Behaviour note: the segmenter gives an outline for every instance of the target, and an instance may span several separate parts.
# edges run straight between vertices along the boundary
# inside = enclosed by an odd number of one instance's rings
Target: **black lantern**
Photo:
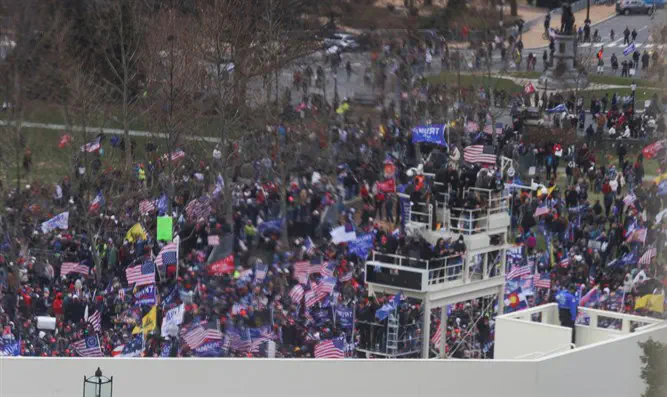
[[[98,367],[98,368],[95,372],[94,376],[88,377],[84,376],[83,393],[83,397],[112,397],[113,383],[113,377],[109,378],[102,375],[102,370]]]

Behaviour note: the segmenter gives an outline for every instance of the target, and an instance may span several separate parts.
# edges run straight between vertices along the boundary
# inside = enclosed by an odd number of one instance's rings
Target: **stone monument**
[[[561,26],[559,31],[552,35],[554,40],[555,50],[551,64],[539,79],[540,86],[555,89],[580,89],[585,88],[588,84],[588,79],[586,69],[577,65],[577,36],[574,27],[575,18],[570,4],[566,3],[562,7]]]

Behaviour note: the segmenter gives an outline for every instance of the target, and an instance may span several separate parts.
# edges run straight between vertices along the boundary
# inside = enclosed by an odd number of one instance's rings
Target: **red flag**
[[[649,159],[656,157],[659,152],[664,148],[666,141],[667,140],[661,140],[653,143],[644,147],[643,151],[642,151],[644,158]]]
[[[234,263],[234,255],[230,253],[230,255],[220,260],[210,263],[207,267],[207,271],[209,275],[221,275],[228,274],[234,272],[235,268]]]
[[[64,134],[60,139],[58,146],[58,147],[62,149],[63,148],[70,142],[71,142],[72,138],[71,135],[68,134]]]
[[[385,193],[391,193],[396,191],[395,179],[389,179],[383,182],[377,182],[377,189]]]
[[[530,82],[529,82],[524,85],[524,93],[527,94],[531,94],[535,92],[535,89],[532,83]]]

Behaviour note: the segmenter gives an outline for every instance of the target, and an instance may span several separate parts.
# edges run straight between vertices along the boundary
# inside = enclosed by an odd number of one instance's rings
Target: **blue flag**
[[[257,226],[257,230],[260,234],[264,234],[268,232],[278,231],[279,232],[281,230],[282,226],[283,218],[279,218],[277,219],[264,221]]]
[[[340,305],[336,307],[336,324],[342,328],[351,329],[353,325],[353,309],[349,307],[341,306]]]
[[[143,333],[139,333],[129,342],[125,344],[121,354],[121,356],[126,357],[139,357],[143,351]]]
[[[561,104],[553,108],[549,109],[546,110],[547,113],[562,113],[567,111],[567,109],[564,104]]]
[[[414,127],[412,130],[412,142],[415,143],[425,142],[426,143],[431,143],[443,146],[447,146],[444,135],[445,129],[445,125],[441,124],[434,124],[436,125],[420,126]]]
[[[627,56],[635,52],[636,48],[635,43],[633,42],[629,44],[623,51],[624,56]]]
[[[162,343],[161,348],[160,357],[170,357],[170,353],[173,341],[172,343],[171,339],[170,341],[166,341]]]
[[[151,306],[156,304],[156,286],[153,284],[146,286],[135,293],[134,298],[135,296],[135,305],[151,305]]]
[[[400,303],[401,299],[401,294],[399,293],[394,296],[388,303],[384,304],[381,308],[376,311],[376,318],[380,321],[382,321],[388,317],[391,312],[395,311]]]
[[[20,356],[21,348],[21,343],[20,339],[13,341],[4,341],[0,339],[0,356]]]
[[[164,193],[163,192],[157,201],[157,208],[158,216],[163,216],[167,213],[168,207],[168,198],[166,194]]]
[[[348,242],[348,246],[349,252],[355,254],[360,258],[364,260],[368,258],[368,255],[373,247],[373,235],[370,233],[359,235],[358,234],[357,239]]]
[[[223,345],[222,340],[215,340],[203,344],[197,348],[193,351],[195,356],[200,357],[221,357],[222,353]]]

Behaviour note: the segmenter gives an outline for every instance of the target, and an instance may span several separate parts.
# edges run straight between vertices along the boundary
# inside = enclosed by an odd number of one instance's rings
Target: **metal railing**
[[[355,324],[359,332],[359,343],[357,347],[358,350],[385,356],[403,356],[421,353],[420,323],[399,325],[397,331],[398,331],[395,345],[395,349],[391,345],[388,349],[388,324],[380,323],[361,321],[357,321]]]
[[[414,224],[425,225],[427,230],[432,230],[433,222],[433,207],[430,203],[424,202],[416,202],[418,203],[411,202],[409,222]]]
[[[459,281],[463,280],[465,263],[463,255],[450,255],[450,256],[428,260],[428,268],[429,272],[428,283],[429,286],[443,284],[449,282]]]
[[[461,254],[435,258],[428,260],[404,256],[373,251],[370,259],[374,262],[403,267],[409,267],[415,269],[420,269],[428,273],[428,286],[438,285],[451,282],[465,282],[472,279],[469,275],[466,278],[466,264],[464,256]]]
[[[489,189],[475,188],[468,188],[465,192],[466,196],[471,193],[476,195],[477,199],[481,203],[481,207],[472,209],[456,207],[449,208],[445,207],[443,210],[443,218],[445,222],[450,228],[452,232],[463,234],[474,234],[484,232],[488,230],[490,216],[501,213],[508,213],[509,206],[508,201],[509,197],[505,191],[497,191]]]

